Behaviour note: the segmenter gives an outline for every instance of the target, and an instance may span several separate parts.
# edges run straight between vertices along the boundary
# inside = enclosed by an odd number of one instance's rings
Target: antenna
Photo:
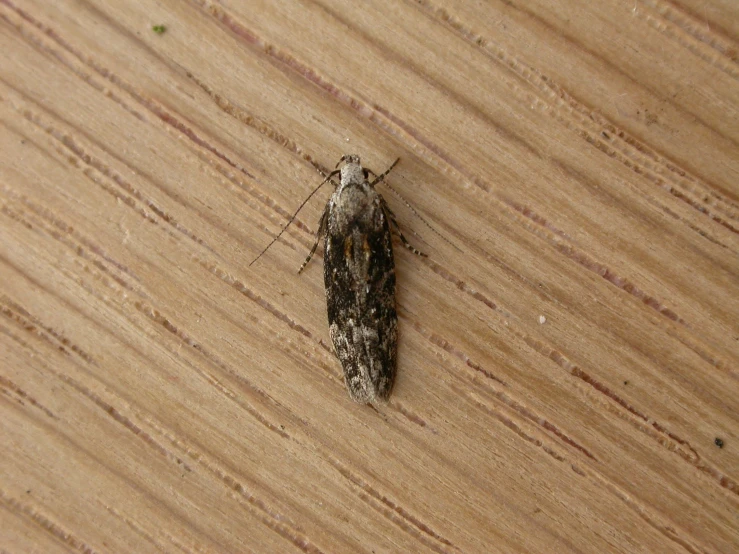
[[[310,194],[300,205],[296,211],[279,233],[267,246],[248,266],[252,266],[279,238],[296,217],[298,213],[313,195],[327,182],[334,176],[340,173],[340,170],[336,170],[329,173],[326,177]]]
[[[391,190],[423,223],[437,235],[453,247],[460,252],[464,252],[460,248],[453,243],[438,231],[429,223],[426,220],[403,196],[386,181],[384,181],[385,186]]]

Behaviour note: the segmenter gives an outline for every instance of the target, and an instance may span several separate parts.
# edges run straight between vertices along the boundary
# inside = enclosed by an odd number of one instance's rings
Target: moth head
[[[336,165],[337,168],[343,162],[347,164],[352,164],[361,165],[360,159],[359,155],[353,154],[344,154]]]

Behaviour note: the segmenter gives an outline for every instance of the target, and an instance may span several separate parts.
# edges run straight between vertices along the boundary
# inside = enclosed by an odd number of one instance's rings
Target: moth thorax
[[[360,183],[365,181],[363,170],[361,165],[357,163],[346,163],[341,169],[341,181],[342,185],[346,183]]]

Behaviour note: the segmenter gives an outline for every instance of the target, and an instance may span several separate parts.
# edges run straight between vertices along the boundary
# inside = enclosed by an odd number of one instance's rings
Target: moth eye
[[[368,179],[369,175],[369,171],[368,170],[363,168],[363,174],[365,179]]]

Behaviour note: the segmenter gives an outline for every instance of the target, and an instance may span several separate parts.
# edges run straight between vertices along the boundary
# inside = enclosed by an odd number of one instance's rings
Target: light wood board
[[[186,1],[0,0],[0,552],[461,552],[727,553],[739,551],[739,3],[732,0],[331,1]],[[281,238],[255,265],[249,266],[340,156],[356,152],[376,173],[402,158],[388,180],[438,235],[386,187],[380,187],[412,243],[430,256],[423,260],[395,243],[400,323],[398,377],[389,403],[376,408],[351,403],[327,331],[321,254],[298,276],[331,187],[320,189]]]

